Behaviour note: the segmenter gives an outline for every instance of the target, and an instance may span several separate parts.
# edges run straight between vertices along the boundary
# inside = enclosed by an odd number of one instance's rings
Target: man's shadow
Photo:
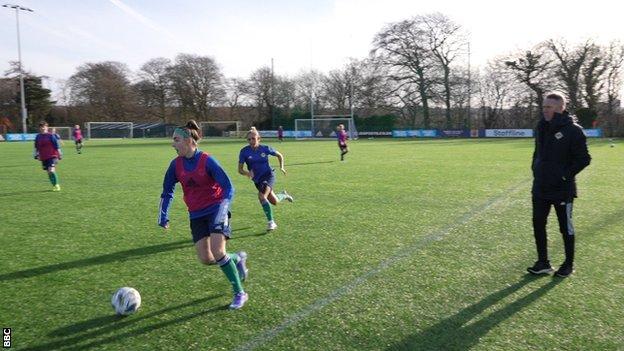
[[[541,278],[527,274],[517,282],[505,288],[491,294],[480,301],[470,306],[426,329],[410,336],[396,344],[389,347],[388,350],[466,350],[477,344],[479,340],[493,328],[502,322],[540,298],[564,279],[555,277],[551,278],[549,282],[500,309],[488,315],[484,316],[475,322],[468,324],[473,319],[508,296],[518,291],[529,283]]]
[[[50,350],[71,348],[76,349],[87,349],[146,333],[180,323],[207,314],[227,309],[227,305],[215,306],[205,309],[193,307],[217,298],[224,296],[224,294],[217,294],[197,299],[149,313],[133,315],[124,317],[112,314],[98,317],[65,326],[54,330],[47,335],[51,338],[57,338],[53,341],[25,348],[24,350]],[[183,316],[163,321],[161,317],[155,319],[161,322],[132,329],[133,324],[151,319],[158,316],[165,315],[170,312],[192,306],[193,310],[200,310]],[[112,334],[104,338],[98,338],[107,334]],[[86,344],[78,345],[84,342],[89,342]]]

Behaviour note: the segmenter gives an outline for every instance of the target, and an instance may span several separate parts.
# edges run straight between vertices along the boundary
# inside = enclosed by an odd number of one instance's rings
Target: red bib
[[[189,212],[199,211],[208,207],[213,204],[221,202],[223,197],[223,190],[219,184],[206,172],[206,163],[209,156],[207,153],[201,152],[199,161],[197,167],[191,171],[185,171],[183,163],[183,157],[179,156],[176,160],[175,171],[176,177],[181,184],[183,189],[184,196],[183,198]]]

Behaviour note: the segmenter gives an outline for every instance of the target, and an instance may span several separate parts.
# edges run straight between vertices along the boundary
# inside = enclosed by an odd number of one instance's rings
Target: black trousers
[[[532,200],[533,204],[533,224],[534,234],[538,257],[538,261],[548,262],[547,239],[546,226],[548,216],[550,212],[551,206],[554,206],[559,224],[559,228],[563,238],[565,253],[565,263],[569,264],[573,264],[574,258],[574,250],[575,234],[572,219],[573,200],[563,201],[548,200],[533,196]]]

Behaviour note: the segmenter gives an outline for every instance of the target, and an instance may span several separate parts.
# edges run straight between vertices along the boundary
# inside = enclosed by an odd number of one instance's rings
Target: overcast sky
[[[362,58],[368,55],[373,37],[384,25],[421,14],[441,11],[470,32],[472,64],[479,65],[496,56],[527,48],[540,41],[550,38],[564,38],[574,43],[591,38],[602,44],[614,39],[624,40],[624,25],[621,8],[614,8],[619,1],[603,0],[582,1],[574,0],[475,1],[449,0],[422,1],[414,0],[310,0],[306,1],[288,0],[181,0],[175,1],[141,0],[8,0],[13,3],[32,8],[35,12],[20,12],[20,22],[23,62],[26,70],[50,77],[50,82],[70,77],[81,63],[112,60],[126,63],[133,72],[150,58],[163,57],[173,59],[178,52],[212,56],[228,77],[246,77],[254,70],[274,60],[276,74],[291,75],[313,68],[326,72],[341,67],[351,57]],[[0,7],[0,73],[7,71],[8,61],[17,59],[17,42],[14,10]]]

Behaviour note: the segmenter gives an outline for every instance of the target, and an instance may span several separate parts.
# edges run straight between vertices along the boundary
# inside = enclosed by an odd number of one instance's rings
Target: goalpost
[[[85,122],[86,130],[86,139],[107,138],[133,138],[133,122]]]
[[[49,130],[55,129],[57,134],[61,137],[61,140],[71,140],[72,134],[72,128],[70,127],[49,126],[48,129]]]
[[[339,124],[343,124],[349,138],[353,140],[357,139],[358,135],[354,120],[350,115],[316,115],[317,118],[309,119],[295,119],[295,138],[298,140],[312,138],[336,138],[336,129]]]
[[[200,128],[202,132],[202,137],[240,137],[240,131],[241,121],[201,121],[200,124]]]

